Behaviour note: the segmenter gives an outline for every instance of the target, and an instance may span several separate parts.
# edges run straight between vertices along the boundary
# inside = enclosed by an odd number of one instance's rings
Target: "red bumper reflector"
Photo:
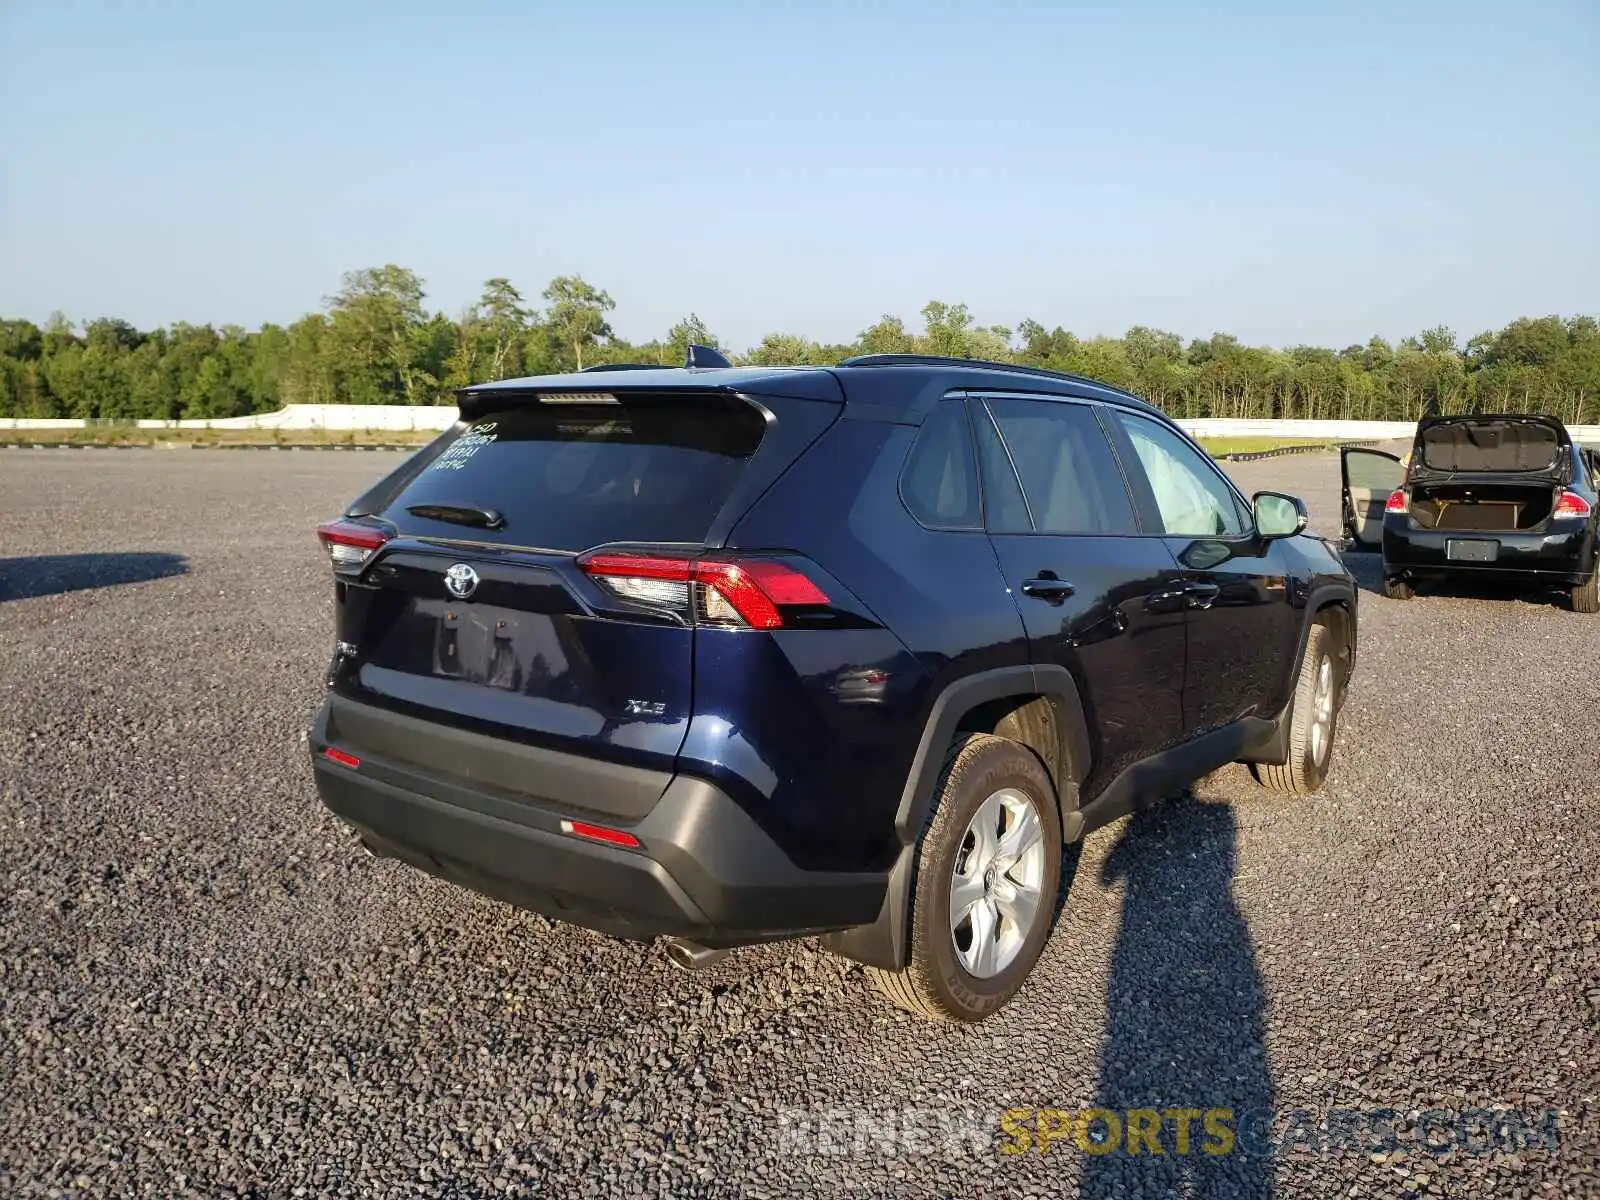
[[[561,828],[563,832],[586,839],[624,847],[636,848],[642,845],[635,836],[624,831],[576,821],[561,820]]]
[[[323,756],[333,762],[349,768],[355,768],[359,766],[361,761],[358,757],[332,747],[324,749]]]

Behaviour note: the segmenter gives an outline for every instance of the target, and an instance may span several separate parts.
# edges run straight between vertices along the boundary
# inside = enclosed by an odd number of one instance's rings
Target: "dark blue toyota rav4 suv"
[[[892,1000],[922,1015],[978,1021],[1011,998],[1035,962],[1052,925],[1066,843],[1231,761],[1247,761],[1266,787],[1303,795],[1322,784],[1357,646],[1357,590],[1329,543],[1307,534],[1299,500],[1266,492],[1249,501],[1169,419],[1132,395],[1083,379],[1013,366],[912,356],[867,356],[830,368],[612,369],[475,386],[460,393],[460,422],[318,531],[334,570],[339,640],[310,740],[319,794],[371,850],[554,918],[627,938],[665,937],[675,962],[692,966],[736,945],[818,934],[832,950],[867,964]]]

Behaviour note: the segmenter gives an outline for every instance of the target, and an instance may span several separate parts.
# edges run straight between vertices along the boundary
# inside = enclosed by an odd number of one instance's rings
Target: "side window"
[[[951,399],[938,403],[924,421],[901,476],[901,495],[907,507],[920,524],[930,528],[978,529],[982,527],[976,471],[966,414],[961,400]]]
[[[1156,421],[1125,413],[1115,415],[1131,441],[1139,464],[1149,483],[1166,534],[1177,536],[1239,536],[1247,531],[1239,500],[1215,467],[1184,440]]]
[[[1010,456],[988,409],[980,402],[975,402],[972,411],[973,423],[976,431],[985,502],[986,527],[990,533],[1033,533],[1033,522]]]
[[[1020,481],[1033,526],[1038,533],[1120,535],[1138,532],[1133,509],[1106,437],[1090,406],[1063,401],[996,398],[987,402]]]

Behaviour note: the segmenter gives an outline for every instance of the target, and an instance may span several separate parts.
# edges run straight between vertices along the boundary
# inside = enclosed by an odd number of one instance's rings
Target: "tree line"
[[[478,301],[457,316],[427,311],[423,281],[406,268],[390,265],[347,273],[323,309],[286,326],[239,327],[181,324],[145,332],[113,317],[76,324],[57,313],[41,328],[27,320],[0,320],[0,416],[136,419],[217,418],[273,410],[290,403],[450,404],[455,389],[479,382],[621,362],[681,365],[689,343],[718,345],[717,337],[692,313],[656,340],[630,344],[611,329],[614,301],[605,291],[576,276],[556,278],[532,301],[503,277],[488,280]],[[922,310],[920,332],[887,314],[847,344],[825,344],[791,333],[772,333],[734,360],[747,364],[830,364],[855,354],[917,352],[1014,362],[1066,371],[1130,389],[1179,417],[1370,419],[1413,420],[1424,413],[1541,411],[1575,423],[1600,423],[1600,323],[1588,316],[1522,318],[1464,341],[1442,325],[1392,344],[1381,337],[1339,349],[1303,345],[1282,349],[1247,346],[1227,333],[1185,342],[1176,334],[1138,325],[1119,337],[1084,337],[1028,319],[1014,328],[979,324],[966,305],[931,300]]]

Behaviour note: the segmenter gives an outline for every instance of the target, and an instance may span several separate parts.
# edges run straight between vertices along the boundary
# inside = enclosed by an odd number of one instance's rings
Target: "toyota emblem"
[[[445,585],[450,594],[458,599],[465,600],[473,594],[479,584],[479,576],[473,567],[464,563],[458,563],[449,567],[444,576]]]

